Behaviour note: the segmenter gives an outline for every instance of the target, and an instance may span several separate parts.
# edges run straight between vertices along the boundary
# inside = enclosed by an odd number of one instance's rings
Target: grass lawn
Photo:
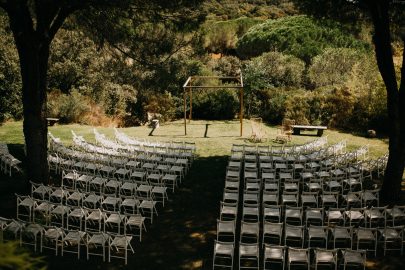
[[[78,269],[160,269],[164,270],[193,269],[211,269],[213,243],[216,231],[216,222],[219,212],[219,202],[222,196],[226,165],[232,144],[248,143],[247,139],[251,134],[250,121],[244,120],[244,137],[239,137],[239,121],[193,121],[186,126],[188,134],[184,135],[183,121],[179,121],[163,124],[153,132],[153,136],[148,136],[151,130],[147,127],[137,127],[121,129],[128,135],[153,141],[196,141],[198,158],[194,162],[188,176],[175,194],[169,194],[170,201],[164,209],[158,208],[159,215],[153,225],[148,224],[146,233],[141,242],[134,241],[135,255],[129,255],[128,266],[124,266],[120,261],[115,260],[111,263],[102,263],[102,258],[91,258],[88,262],[85,258],[85,252],[79,262],[74,256],[68,255],[61,257],[49,256],[45,259],[49,264],[48,269],[71,269],[73,265]],[[15,217],[15,199],[14,192],[23,193],[26,189],[22,188],[23,178],[18,176],[8,177],[0,174],[0,216]],[[343,140],[347,140],[348,151],[364,145],[370,145],[370,155],[374,157],[384,154],[387,150],[387,140],[371,139],[356,136],[328,129],[324,134],[328,139],[330,144]],[[8,122],[0,127],[0,141],[9,144],[10,151],[18,158],[23,159],[23,135],[21,122]],[[72,144],[71,129],[91,142],[95,142],[92,127],[73,124],[75,125],[58,125],[48,128],[53,135],[60,138],[66,144]],[[277,134],[277,127],[265,126],[264,129],[269,139],[264,144],[270,145]],[[301,144],[319,138],[314,136],[293,136],[292,144]],[[99,127],[98,131],[113,139],[113,129]],[[207,137],[204,136],[207,123],[208,125]]]
[[[244,120],[243,125],[243,136],[239,137],[240,131],[240,125],[239,121],[200,121],[194,120],[187,124],[187,135],[184,135],[184,126],[183,119],[165,124],[161,124],[153,133],[153,136],[148,136],[152,128],[144,126],[120,129],[126,134],[133,137],[142,138],[151,141],[193,141],[196,143],[198,156],[205,157],[229,155],[232,144],[250,143],[248,139],[251,134],[251,125],[249,120]],[[357,136],[333,130],[326,130],[323,136],[327,136],[329,144],[333,144],[343,140],[347,140],[347,147],[349,151],[364,145],[369,145],[370,149],[370,156],[375,157],[380,156],[387,152],[388,147],[387,140],[375,138],[373,139]],[[48,129],[55,137],[59,137],[65,144],[72,144],[72,139],[71,130],[80,135],[90,142],[94,142],[93,127],[83,125],[74,124],[70,125],[56,125]],[[0,142],[5,142],[9,144],[23,144],[22,122],[9,122],[0,127]],[[278,127],[264,125],[263,128],[266,135],[267,141],[260,144],[269,145],[275,144],[271,141],[277,136],[278,131]],[[292,140],[290,144],[302,144],[319,138],[315,136],[292,136]],[[105,134],[110,138],[114,138],[114,132],[113,128],[96,127],[98,131]],[[207,123],[208,125],[207,137],[204,137]]]

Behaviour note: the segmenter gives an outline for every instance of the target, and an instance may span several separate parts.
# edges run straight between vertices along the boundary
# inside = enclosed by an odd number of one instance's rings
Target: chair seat
[[[316,254],[316,260],[319,262],[327,262],[334,263],[334,257],[332,251],[317,251]]]
[[[155,201],[145,200],[143,200],[140,205],[140,208],[148,208],[150,209],[155,207],[156,203]]]
[[[92,211],[86,218],[86,220],[101,220],[104,216],[106,214],[100,211]]]
[[[323,238],[321,239],[327,238],[327,233],[323,228],[309,227],[308,232],[309,239],[310,238]]]
[[[46,230],[45,234],[44,234],[46,238],[53,239],[55,240],[60,238],[62,235],[62,229],[58,228],[48,228],[50,229]]]
[[[114,214],[110,214],[105,222],[108,223],[113,223],[118,224],[122,222],[124,220],[125,216],[118,214],[112,213]]]
[[[227,244],[223,243],[216,243],[215,248],[215,252],[216,254],[227,255],[233,257],[234,247],[232,243]]]
[[[284,253],[282,249],[278,248],[266,247],[265,250],[265,257],[268,259],[278,260],[282,260],[284,257]]]
[[[257,256],[258,252],[258,246],[256,245],[240,245],[239,250],[240,257],[241,256]]]
[[[323,219],[322,212],[321,214],[320,210],[307,210],[306,213],[306,218],[309,219]]]
[[[137,215],[135,216],[130,216],[130,217],[127,222],[127,225],[137,226],[141,227],[145,220],[145,217],[140,216],[142,215]]]
[[[302,236],[302,230],[297,228],[289,228],[289,229],[285,231],[285,237],[290,237],[301,238]]]
[[[153,187],[152,192],[155,193],[166,193],[167,191],[167,187],[158,186],[154,186],[156,187]]]
[[[350,210],[349,211],[345,211],[345,215],[347,215],[348,216],[350,220],[357,220],[364,219],[364,215],[360,211],[356,211]]]
[[[359,240],[368,241],[366,240],[372,241],[376,240],[374,235],[370,230],[358,229],[356,235],[357,233],[357,239]]]
[[[69,211],[69,207],[67,206],[60,205],[56,207],[50,212],[53,214],[59,215],[63,215],[67,213]]]
[[[233,233],[235,232],[235,228],[233,223],[225,223],[221,222],[219,223],[218,224],[218,232],[227,233]]]
[[[81,208],[78,208],[74,209],[74,210],[70,212],[68,216],[70,217],[81,218],[85,216],[86,212],[87,211]]]
[[[87,243],[89,244],[102,245],[106,244],[107,241],[109,236],[107,234],[103,233],[96,233],[98,234],[93,234],[90,239],[89,239]]]
[[[381,232],[384,238],[387,239],[401,239],[400,235],[397,230],[388,228],[384,229],[382,229]]]
[[[34,200],[31,198],[25,198],[24,200],[19,203],[19,206],[29,207],[29,208],[33,207],[34,203]]]
[[[118,248],[127,248],[128,245],[132,239],[132,236],[115,236],[113,240],[112,241],[111,245]]]
[[[85,232],[79,231],[71,231],[67,233],[67,234],[63,239],[63,240],[71,245],[76,245],[80,244],[81,241],[86,234]]]
[[[306,252],[304,251],[289,250],[289,254],[288,259],[290,263],[293,262],[307,262],[308,260],[308,256]]]

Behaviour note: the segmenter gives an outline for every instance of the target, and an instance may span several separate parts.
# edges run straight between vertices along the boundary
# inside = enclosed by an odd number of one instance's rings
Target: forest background
[[[363,132],[369,129],[375,129],[379,135],[387,132],[386,91],[377,68],[370,33],[373,27],[366,21],[345,24],[324,20],[317,20],[300,13],[291,0],[244,0],[226,1],[208,0],[203,3],[201,13],[206,19],[197,30],[178,29],[174,26],[145,20],[130,33],[121,33],[113,38],[125,41],[111,43],[90,34],[81,25],[80,16],[71,16],[57,34],[52,44],[48,76],[48,117],[58,117],[62,123],[77,123],[100,126],[131,126],[143,124],[147,121],[147,112],[159,113],[163,122],[183,117],[183,84],[190,75],[214,75],[235,76],[242,72],[245,86],[245,118],[260,117],[269,124],[279,124],[283,118],[290,118],[301,124],[320,124],[346,131]],[[22,119],[21,85],[18,56],[8,24],[6,15],[0,11],[0,122]],[[196,90],[193,99],[193,119],[233,119],[239,111],[238,93],[228,89],[214,90]],[[400,74],[400,61],[402,53],[399,39],[394,36],[392,44],[395,57],[396,71]],[[125,18],[119,23],[126,24]],[[218,84],[214,79],[211,84]]]

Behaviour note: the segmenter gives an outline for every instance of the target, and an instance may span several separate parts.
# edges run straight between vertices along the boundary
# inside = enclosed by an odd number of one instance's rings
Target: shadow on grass
[[[204,158],[197,158],[194,162],[187,177],[173,195],[169,193],[169,200],[165,208],[159,207],[157,216],[152,225],[148,224],[147,231],[144,235],[141,244],[137,239],[132,241],[136,253],[128,255],[128,266],[124,265],[122,260],[112,258],[112,263],[103,263],[101,257],[92,257],[87,262],[85,258],[86,253],[82,252],[82,257],[79,261],[71,253],[64,257],[49,255],[46,259],[49,263],[48,269],[71,270],[73,265],[77,269],[111,269],[160,269],[164,270],[193,269],[212,269],[212,263],[213,245],[216,232],[216,220],[219,214],[219,202],[222,197],[226,164],[228,156],[216,156]]]

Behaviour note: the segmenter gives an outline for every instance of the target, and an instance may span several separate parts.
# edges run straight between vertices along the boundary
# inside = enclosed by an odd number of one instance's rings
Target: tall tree
[[[130,16],[128,17],[115,17],[110,15],[104,18],[116,23],[121,23],[127,18],[143,20],[154,22],[154,20],[164,18],[162,14],[166,14],[168,19],[175,17],[186,18],[187,14],[186,9],[198,4],[199,0],[177,0],[171,1],[159,0],[32,0],[0,0],[0,6],[8,15],[10,27],[12,31],[19,56],[22,84],[23,115],[24,117],[23,128],[27,153],[27,172],[29,180],[47,183],[49,178],[47,158],[47,125],[46,116],[48,59],[50,52],[50,44],[67,17],[78,11],[86,12],[90,18],[97,18],[97,14],[108,14],[107,10],[115,15]],[[112,33],[110,29],[104,29],[106,33]],[[136,23],[131,27],[136,28]],[[101,29],[95,27],[96,31]]]
[[[403,28],[405,24],[405,1],[393,0],[296,0],[295,3],[300,9],[319,18],[330,18],[343,21],[353,29],[365,21],[370,21],[374,28],[373,35],[373,40],[377,64],[385,85],[387,93],[387,108],[389,119],[389,156],[384,178],[380,194],[383,201],[390,202],[397,202],[400,198],[402,177],[404,172],[405,158],[405,52],[402,56],[402,65],[400,79],[397,76],[394,65],[392,48],[391,43],[394,32],[401,40],[405,50],[405,29]]]

